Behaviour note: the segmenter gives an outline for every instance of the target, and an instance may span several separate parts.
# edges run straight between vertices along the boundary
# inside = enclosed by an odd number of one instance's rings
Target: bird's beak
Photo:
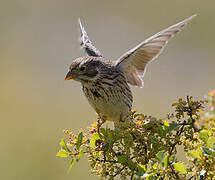
[[[76,75],[70,71],[69,71],[66,76],[65,79],[66,80],[70,80],[76,78]]]

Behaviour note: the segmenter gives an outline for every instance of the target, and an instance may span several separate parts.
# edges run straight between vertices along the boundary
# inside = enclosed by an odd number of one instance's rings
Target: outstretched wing
[[[102,55],[99,50],[97,50],[95,46],[94,47],[88,36],[83,26],[82,25],[81,21],[82,20],[78,19],[80,30],[80,44],[83,49],[84,49],[88,56],[102,57]]]
[[[136,86],[143,87],[143,79],[146,68],[149,62],[150,62],[157,58],[164,48],[168,41],[169,40],[174,37],[174,35],[181,31],[183,27],[184,27],[197,15],[194,15],[174,25],[167,28],[142,42],[138,45],[132,49],[121,56],[116,62],[116,66],[119,66],[123,71],[124,72],[128,82],[132,85]]]

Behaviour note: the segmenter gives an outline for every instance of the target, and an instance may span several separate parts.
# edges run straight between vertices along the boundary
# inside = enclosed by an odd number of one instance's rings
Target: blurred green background
[[[171,104],[179,97],[184,97],[189,94],[201,99],[209,90],[215,88],[215,61],[214,57],[215,47],[215,10],[215,1],[209,0],[182,0],[178,1],[168,0],[132,0],[105,1],[87,0],[60,0],[0,0],[0,7],[0,122],[0,135],[1,139],[0,160],[0,173],[1,179],[9,180],[14,179],[19,180],[66,179],[99,179],[90,174],[87,160],[82,159],[78,165],[68,173],[68,162],[55,156],[59,147],[58,143],[64,135],[62,131],[66,129],[72,129],[76,131],[80,128],[85,128],[96,119],[96,115],[84,97],[79,83],[71,81],[64,81],[64,77],[72,60],[85,54],[80,50],[78,39],[78,26],[77,19],[80,17],[90,37],[105,56],[114,60],[122,54],[146,38],[171,25],[197,12],[198,15],[183,32],[176,36],[169,44],[158,60],[153,62],[148,68],[145,78],[145,85],[144,89],[134,88],[134,109],[144,113],[163,118],[171,109]]]

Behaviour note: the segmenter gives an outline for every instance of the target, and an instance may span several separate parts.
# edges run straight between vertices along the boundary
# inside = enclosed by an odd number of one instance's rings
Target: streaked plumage
[[[132,106],[133,99],[131,91],[128,83],[135,86],[143,87],[143,79],[148,63],[157,58],[164,48],[168,41],[192,20],[197,15],[194,15],[162,31],[147,39],[129,51],[124,54],[116,61],[111,61],[104,58],[100,51],[96,49],[90,40],[84,28],[79,20],[81,35],[80,39],[82,48],[84,49],[88,56],[75,59],[72,63],[65,79],[67,80],[72,79],[81,82],[83,91],[88,100],[91,105],[102,119],[116,122],[123,121],[127,117],[128,113]]]

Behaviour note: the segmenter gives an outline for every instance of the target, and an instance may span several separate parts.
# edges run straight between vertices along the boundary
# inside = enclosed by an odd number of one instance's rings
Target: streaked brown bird
[[[110,61],[103,56],[99,50],[97,50],[90,40],[79,18],[79,22],[81,35],[80,39],[81,41],[81,46],[87,54],[87,56],[78,58],[73,61],[65,78],[66,81],[71,79],[81,82],[83,91],[89,102],[101,119],[117,122],[124,121],[132,107],[133,98],[131,90],[128,84],[140,87],[144,87],[143,78],[148,64],[158,57],[169,40],[174,37],[174,35],[181,31],[196,15],[194,15],[176,24],[165,29],[142,42],[138,45],[124,54],[118,59],[115,61]]]

